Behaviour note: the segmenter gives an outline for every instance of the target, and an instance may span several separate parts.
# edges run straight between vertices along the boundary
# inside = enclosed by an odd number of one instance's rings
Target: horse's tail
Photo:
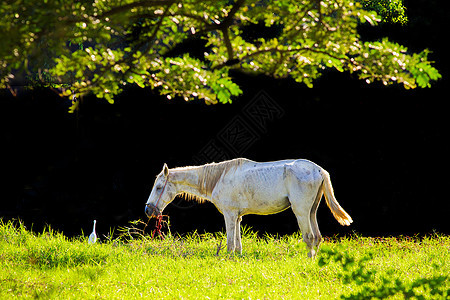
[[[342,225],[350,225],[353,221],[349,214],[341,207],[335,198],[330,178],[328,172],[322,169],[322,172],[324,180],[322,187],[325,197],[327,205],[331,211],[336,220]]]

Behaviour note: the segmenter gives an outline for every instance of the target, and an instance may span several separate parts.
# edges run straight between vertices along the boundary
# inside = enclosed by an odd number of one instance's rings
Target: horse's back
[[[324,170],[320,166],[311,161],[304,159],[290,159],[274,161],[266,162],[258,162],[246,159],[245,162],[238,171],[246,173],[260,172],[280,174],[284,173],[286,169],[298,171],[310,172],[314,170],[320,171]]]

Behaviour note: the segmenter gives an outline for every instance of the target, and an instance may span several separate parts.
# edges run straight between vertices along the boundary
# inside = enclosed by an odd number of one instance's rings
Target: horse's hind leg
[[[304,242],[306,243],[309,250],[308,257],[313,257],[316,255],[316,251],[321,241],[321,236],[320,232],[318,228],[316,217],[316,211],[320,200],[319,196],[321,196],[321,189],[319,188],[319,195],[316,193],[312,195],[311,194],[306,197],[300,190],[296,194],[295,187],[293,187],[289,199],[293,211],[296,216],[303,238]]]
[[[315,256],[316,254],[314,243],[315,237],[310,223],[309,216],[308,214],[301,214],[295,213],[296,215],[298,224],[302,233],[303,240],[306,244],[308,249],[309,249],[308,256],[310,258]]]
[[[319,189],[313,204],[311,208],[310,215],[310,220],[311,228],[313,232],[314,238],[312,245],[315,250],[317,251],[322,240],[322,236],[319,230],[317,220],[317,214],[316,216],[318,206],[319,206],[322,196],[323,193],[322,188],[322,184],[321,186],[320,184]]]

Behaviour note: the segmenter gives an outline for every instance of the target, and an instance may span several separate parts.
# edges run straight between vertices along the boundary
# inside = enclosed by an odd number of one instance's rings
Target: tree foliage
[[[385,39],[372,42],[362,41],[356,29],[359,24],[366,23],[375,26],[381,21],[405,23],[406,19],[401,1],[365,0],[361,2],[349,0],[283,0],[278,1],[256,0],[90,0],[78,1],[52,0],[10,0],[0,3],[0,35],[2,42],[0,46],[0,88],[8,87],[22,76],[58,90],[61,95],[74,98],[91,93],[110,102],[127,86],[152,87],[169,98],[180,96],[186,100],[202,99],[207,103],[227,103],[242,92],[229,75],[230,69],[238,69],[244,72],[270,75],[276,78],[290,77],[311,87],[323,70],[329,68],[354,73],[367,82],[381,81],[385,85],[399,83],[406,88],[429,87],[432,80],[437,80],[440,76],[427,57],[428,51],[410,53],[407,48]],[[205,44],[202,54],[195,54],[187,47],[179,46],[191,39],[203,40]],[[259,29],[251,31],[252,25]]]
[[[382,22],[393,23],[399,23],[403,25],[407,23],[408,19],[406,15],[406,7],[403,5],[402,0],[361,0],[364,10],[375,11],[380,15]]]

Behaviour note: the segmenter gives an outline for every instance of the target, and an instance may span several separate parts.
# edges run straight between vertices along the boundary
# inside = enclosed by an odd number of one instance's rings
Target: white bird
[[[88,241],[89,244],[93,244],[96,243],[97,237],[95,229],[96,225],[96,220],[94,220],[93,231],[90,235]]]

